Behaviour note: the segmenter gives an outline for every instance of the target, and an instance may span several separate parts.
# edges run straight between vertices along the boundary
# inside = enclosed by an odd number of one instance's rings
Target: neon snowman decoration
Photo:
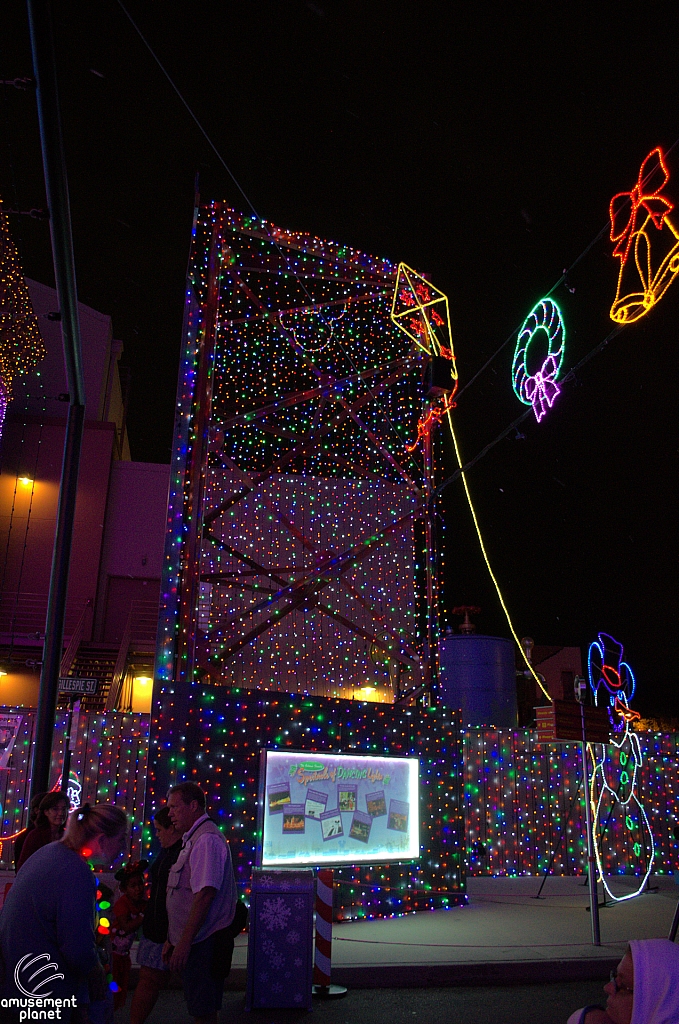
[[[641,716],[629,706],[635,691],[635,678],[629,664],[623,660],[623,645],[607,634],[600,633],[597,640],[590,645],[588,656],[588,673],[596,704],[607,708],[613,734],[609,745],[592,744],[590,748],[594,764],[590,793],[594,822],[594,843],[599,874],[609,898],[617,902],[636,897],[644,887],[652,869],[655,849],[652,830],[638,792],[639,781],[638,773],[642,763],[642,754],[638,735],[631,730],[630,723]],[[628,862],[641,879],[638,888],[622,897],[611,893],[603,868],[604,856],[608,848],[614,847],[616,834],[626,835],[630,854]]]

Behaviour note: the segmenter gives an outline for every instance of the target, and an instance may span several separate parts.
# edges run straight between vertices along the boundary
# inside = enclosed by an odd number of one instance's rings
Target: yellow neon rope
[[[528,659],[524,649],[515,631],[496,578],[491,567],[485,547],[472,501],[465,474],[462,470],[463,464],[452,422],[450,411],[448,408],[446,411],[457,460],[461,471],[461,475],[467,499],[481,549],[489,574],[494,585],[501,605],[506,617],[512,635],[530,672],[544,695],[552,702],[554,702],[540,680]]]

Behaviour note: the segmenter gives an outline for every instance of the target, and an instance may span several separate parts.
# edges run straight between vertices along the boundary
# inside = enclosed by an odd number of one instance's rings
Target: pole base
[[[332,984],[326,986],[314,984],[312,987],[312,995],[318,998],[325,999],[340,998],[346,995],[349,990],[344,986]]]

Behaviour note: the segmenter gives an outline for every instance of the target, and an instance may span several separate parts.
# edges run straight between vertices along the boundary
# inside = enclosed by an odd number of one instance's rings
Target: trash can
[[[279,1008],[312,1009],[313,948],[313,917],[315,894],[315,879],[312,869],[283,871],[254,869],[252,877],[248,950],[246,1009]]]

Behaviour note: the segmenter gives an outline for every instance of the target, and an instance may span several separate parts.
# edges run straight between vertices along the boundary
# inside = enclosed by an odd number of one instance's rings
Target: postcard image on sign
[[[308,789],[306,796],[305,807],[305,815],[309,818],[320,819],[326,809],[328,794],[319,790],[312,789]]]
[[[387,814],[387,808],[384,790],[380,790],[372,793],[366,794],[366,805],[367,813],[373,818],[384,816]]]
[[[275,786],[269,788],[267,794],[269,813],[272,814],[282,813],[285,806],[291,803],[290,785],[288,783]]]
[[[369,842],[373,819],[370,815],[360,811],[355,811],[353,817],[349,833],[349,837],[366,844]]]
[[[358,809],[357,802],[357,785],[353,784],[340,784],[337,788],[337,792],[338,808],[341,813],[352,813]]]
[[[402,801],[391,799],[389,806],[389,815],[386,828],[391,830],[404,833],[408,833],[408,821],[409,807],[408,803]]]
[[[282,831],[286,834],[299,834],[305,832],[305,808],[303,804],[292,804],[290,803],[283,808],[283,814]]]
[[[320,819],[323,840],[326,841],[337,838],[344,835],[343,825],[340,812],[338,808],[321,814]]]

